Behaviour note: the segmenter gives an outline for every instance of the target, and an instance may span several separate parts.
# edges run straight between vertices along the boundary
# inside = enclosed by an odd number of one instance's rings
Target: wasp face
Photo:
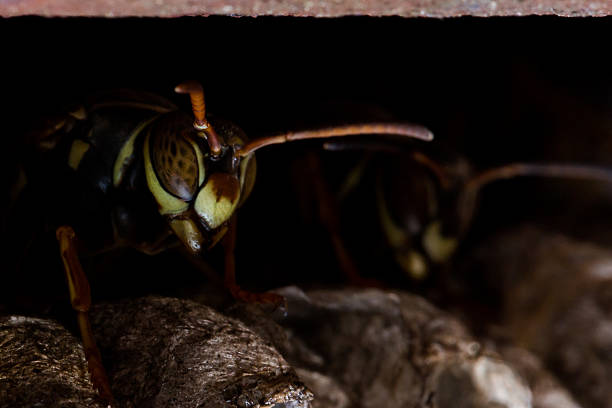
[[[222,142],[221,153],[212,155],[204,136],[196,131],[189,116],[179,112],[172,112],[164,115],[154,122],[144,141],[145,170],[149,188],[158,203],[160,213],[166,217],[172,230],[191,252],[197,253],[216,244],[226,232],[228,222],[238,207],[250,193],[254,181],[255,163],[253,154],[243,158],[235,157],[235,149],[243,144],[245,139],[244,133],[240,129],[228,122],[215,120],[215,127]]]
[[[377,185],[377,198],[380,223],[383,232],[392,250],[397,263],[410,277],[417,280],[424,279],[429,273],[432,266],[442,264],[450,259],[458,244],[457,237],[447,230],[447,215],[453,208],[446,208],[452,200],[448,193],[454,186],[454,181],[436,177],[429,168],[423,168],[421,164],[408,161],[388,162],[384,174],[400,174],[401,176],[383,177],[382,170],[379,174]]]

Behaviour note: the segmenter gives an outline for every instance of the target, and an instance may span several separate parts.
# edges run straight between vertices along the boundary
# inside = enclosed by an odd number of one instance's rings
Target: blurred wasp
[[[298,140],[374,134],[396,135],[430,141],[433,137],[430,131],[419,125],[389,122],[363,123],[284,133],[249,141],[243,131],[233,123],[208,114],[205,108],[203,89],[198,82],[188,81],[176,87],[175,92],[190,95],[193,116],[181,111],[171,102],[159,96],[128,91],[112,92],[93,96],[69,112],[41,121],[37,129],[28,135],[28,143],[34,147],[32,154],[25,158],[24,171],[13,193],[18,196],[15,207],[27,215],[12,217],[17,229],[24,228],[20,220],[30,217],[40,217],[48,229],[55,231],[68,283],[72,306],[77,312],[79,325],[93,382],[103,399],[111,401],[112,395],[91,330],[88,314],[91,302],[89,284],[79,260],[79,254],[94,254],[126,246],[153,256],[179,243],[193,256],[198,256],[219,243],[225,248],[225,285],[237,300],[279,303],[280,296],[269,293],[250,293],[236,284],[234,252],[236,236],[236,212],[249,195],[254,185],[256,166],[254,152],[262,147]],[[26,247],[25,256],[31,255]]]
[[[433,267],[443,265],[451,259],[469,231],[476,212],[479,194],[487,185],[504,180],[525,177],[590,180],[612,183],[612,170],[601,166],[564,163],[512,163],[476,172],[467,159],[454,152],[445,152],[438,146],[433,146],[429,149],[394,145],[380,142],[329,141],[324,143],[324,148],[331,151],[352,150],[364,150],[368,153],[349,173],[335,196],[331,194],[324,177],[320,177],[316,191],[319,202],[334,213],[329,219],[338,219],[340,205],[347,206],[354,200],[347,199],[367,173],[375,173],[376,220],[398,267],[414,280],[425,279]],[[333,237],[332,242],[340,265],[349,279],[356,283],[369,283],[360,277],[356,265],[342,239],[339,221],[327,225]],[[316,160],[310,162],[317,173],[322,176],[321,163]],[[383,160],[375,154],[382,151]]]

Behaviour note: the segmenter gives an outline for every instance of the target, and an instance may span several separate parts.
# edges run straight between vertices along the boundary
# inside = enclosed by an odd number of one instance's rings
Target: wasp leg
[[[329,235],[341,270],[350,283],[355,286],[366,287],[383,287],[382,283],[374,279],[365,278],[361,276],[341,237],[339,218],[340,213],[336,199],[333,196],[328,185],[325,180],[323,174],[321,161],[318,155],[311,151],[308,156],[309,167],[312,174],[311,178],[317,199],[319,216],[322,223],[327,230]]]
[[[80,331],[83,342],[85,354],[93,385],[98,391],[101,398],[111,406],[113,399],[109,382],[103,365],[100,353],[96,345],[89,319],[88,312],[91,305],[91,297],[89,284],[77,255],[76,242],[76,235],[73,229],[68,226],[61,226],[56,231],[56,236],[59,243],[60,251],[64,266],[68,283],[70,294],[70,298],[73,309],[77,312],[77,318]]]
[[[237,285],[235,271],[235,253],[236,231],[237,218],[235,214],[229,222],[228,230],[223,239],[222,244],[224,248],[225,259],[224,257],[225,271],[224,284],[236,300],[252,303],[264,303],[273,304],[279,306],[285,304],[286,300],[283,296],[272,293],[255,293],[244,290]]]

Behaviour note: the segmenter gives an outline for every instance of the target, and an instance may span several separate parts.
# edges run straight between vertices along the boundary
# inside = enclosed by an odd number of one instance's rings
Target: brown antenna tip
[[[189,94],[191,100],[192,108],[195,118],[195,125],[198,130],[204,130],[209,127],[205,117],[205,106],[203,89],[200,83],[194,80],[190,80],[182,83],[175,87],[175,92],[182,94]]]
[[[189,94],[191,100],[192,108],[195,118],[194,127],[199,131],[203,131],[206,135],[210,150],[214,156],[218,156],[222,151],[218,136],[206,119],[205,108],[204,94],[202,86],[198,81],[190,80],[182,83],[175,87],[175,92],[182,94]]]

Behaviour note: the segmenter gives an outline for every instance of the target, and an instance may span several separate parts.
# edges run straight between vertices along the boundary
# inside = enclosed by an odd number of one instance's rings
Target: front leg
[[[78,323],[83,343],[86,358],[93,385],[98,391],[101,398],[110,406],[113,402],[113,398],[107,376],[103,366],[101,356],[96,344],[93,334],[88,314],[91,304],[91,300],[90,287],[79,260],[76,247],[76,235],[73,229],[68,226],[61,226],[56,231],[56,235],[60,248],[60,252],[63,262],[69,288],[71,304],[73,308],[77,313]]]
[[[244,290],[237,285],[235,271],[235,252],[237,221],[237,217],[234,213],[229,223],[228,230],[222,241],[225,257],[225,274],[224,283],[227,288],[235,299],[241,301],[251,303],[264,303],[277,305],[277,306],[285,304],[286,300],[283,296],[272,293],[255,293]]]

